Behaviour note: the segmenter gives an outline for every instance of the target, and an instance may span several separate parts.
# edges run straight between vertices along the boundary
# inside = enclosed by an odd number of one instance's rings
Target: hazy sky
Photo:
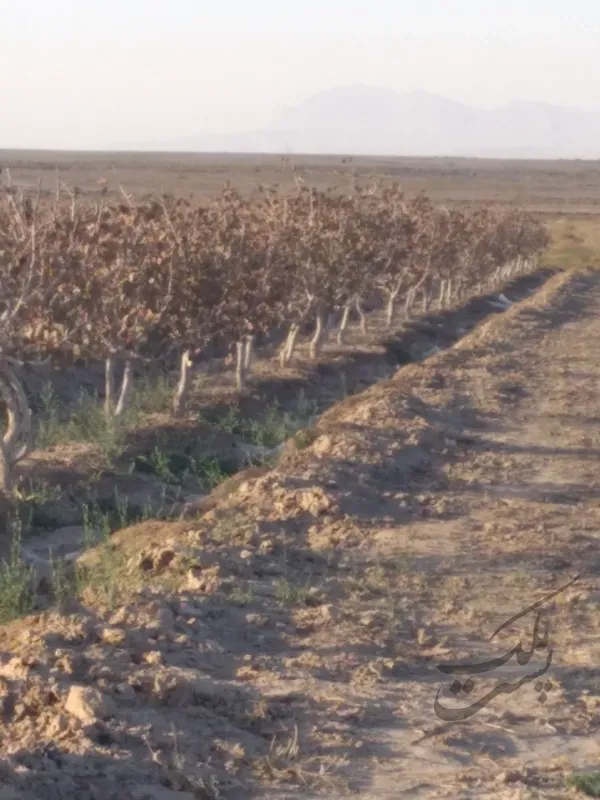
[[[0,147],[102,148],[121,143],[141,143],[168,140],[204,131],[223,132],[261,127],[286,105],[292,105],[321,90],[357,82],[405,91],[419,89],[439,93],[468,104],[489,107],[519,99],[547,102],[600,111],[600,3],[596,0],[303,0],[19,0],[0,0],[0,17],[3,37],[0,49]]]

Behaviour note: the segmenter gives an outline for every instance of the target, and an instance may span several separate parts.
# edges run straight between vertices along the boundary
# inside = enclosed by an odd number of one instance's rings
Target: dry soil
[[[111,550],[125,598],[115,602],[90,590],[81,601],[3,627],[0,632],[0,799],[5,800],[183,800],[238,797],[290,798],[341,797],[352,790],[368,800],[395,798],[563,798],[577,795],[565,786],[566,775],[598,766],[600,709],[599,630],[600,415],[598,411],[600,316],[600,274],[591,271],[556,275],[536,294],[487,321],[455,345],[330,408],[275,468],[251,473],[194,520],[143,523],[113,535]],[[513,651],[512,660],[472,677],[473,686],[451,695],[453,677],[437,670],[440,663],[483,663]],[[497,627],[579,576],[576,582],[539,607],[545,640],[527,663],[516,663],[517,645],[531,649],[536,610],[516,620],[490,640]],[[447,722],[436,714],[434,702],[463,711],[502,684],[505,688],[465,721]],[[89,569],[106,568],[106,555],[94,550],[83,557]]]

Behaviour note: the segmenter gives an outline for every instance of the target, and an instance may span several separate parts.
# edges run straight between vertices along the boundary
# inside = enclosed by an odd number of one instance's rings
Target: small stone
[[[269,621],[267,616],[259,613],[252,612],[245,615],[247,616],[245,618],[247,624],[260,628],[268,625]]]
[[[109,625],[112,626],[126,625],[129,621],[133,613],[132,609],[127,606],[121,606],[113,613],[109,619]]]
[[[296,497],[296,501],[300,509],[309,513],[315,516],[319,516],[330,510],[333,505],[333,501],[323,490],[318,487],[314,487],[309,489],[303,490],[297,493]]]
[[[143,658],[146,663],[156,665],[162,665],[164,662],[162,652],[154,650],[148,652],[144,654]]]
[[[192,591],[203,591],[206,583],[205,578],[203,577],[200,569],[192,569],[188,571],[186,578],[185,588]]]
[[[377,613],[372,611],[368,611],[361,614],[360,619],[360,624],[364,627],[370,628],[374,627],[377,623],[378,619]]]
[[[65,711],[69,714],[85,724],[93,724],[99,719],[106,719],[116,714],[116,706],[113,700],[94,688],[78,685],[74,685],[69,691],[65,704]]]
[[[321,435],[314,441],[311,448],[316,454],[323,455],[331,451],[333,446],[333,442],[330,436],[326,435]]]
[[[99,633],[99,637],[104,643],[114,645],[122,644],[126,638],[126,634],[122,629],[114,627],[103,627]]]

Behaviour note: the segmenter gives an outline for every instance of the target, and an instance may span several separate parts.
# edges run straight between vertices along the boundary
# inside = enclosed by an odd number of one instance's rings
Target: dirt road
[[[600,369],[595,346],[600,337],[600,281],[595,275],[554,281],[537,297],[488,324],[452,350],[433,359],[409,382],[397,376],[384,413],[411,407],[424,423],[419,443],[427,464],[422,464],[426,514],[423,522],[414,518],[375,534],[395,556],[404,551],[415,555],[411,570],[426,573],[431,595],[419,610],[431,627],[433,636],[447,652],[435,662],[482,663],[509,652],[521,640],[525,650],[531,648],[535,612],[530,613],[489,642],[490,636],[502,623],[580,574],[580,580],[543,607],[548,613],[552,662],[545,676],[526,683],[513,694],[500,694],[469,720],[446,723],[435,715],[433,705],[438,686],[450,687],[454,676],[445,677],[430,663],[406,670],[406,678],[388,689],[401,725],[390,727],[382,737],[388,751],[364,795],[372,798],[425,797],[565,797],[564,774],[576,767],[594,769],[599,761],[600,682],[599,501],[600,416],[597,411]],[[471,693],[441,702],[447,708],[467,709],[502,681],[513,682],[546,666],[547,649],[542,648],[525,667],[513,660],[487,674],[474,675]],[[547,699],[540,697],[538,682],[549,681]],[[434,522],[438,505],[450,509]]]
[[[5,627],[0,637],[4,724],[0,741],[0,778],[16,798],[150,798],[154,800],[229,797],[342,797],[349,788],[368,800],[407,798],[561,798],[579,795],[564,782],[574,770],[598,766],[600,706],[600,355],[600,273],[553,277],[538,294],[483,324],[452,349],[400,370],[394,377],[328,410],[298,448],[290,451],[275,469],[248,480],[193,523],[144,523],[116,534],[114,542],[124,583],[141,574],[141,591],[116,605],[89,595],[83,604]],[[439,663],[483,663],[512,652],[514,657],[490,671],[455,677],[474,684],[453,697],[448,690],[455,678],[436,669]],[[504,682],[504,689],[468,718],[448,723],[434,709],[437,691],[442,708],[467,709]],[[574,584],[489,639],[503,623],[579,576]],[[541,611],[538,648],[528,658],[537,611]]]

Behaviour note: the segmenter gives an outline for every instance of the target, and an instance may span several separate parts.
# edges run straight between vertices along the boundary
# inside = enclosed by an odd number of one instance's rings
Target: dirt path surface
[[[365,792],[365,797],[567,797],[562,779],[566,768],[596,768],[599,759],[600,679],[598,508],[599,417],[596,409],[600,372],[594,344],[600,334],[596,306],[600,295],[597,275],[555,280],[538,297],[485,326],[450,352],[430,361],[406,394],[399,385],[393,401],[412,409],[426,424],[419,443],[427,451],[424,478],[425,519],[381,532],[394,555],[403,550],[415,554],[412,570],[428,573],[431,594],[421,609],[438,643],[449,651],[435,661],[483,662],[505,654],[521,639],[525,650],[531,648],[534,612],[514,623],[493,642],[486,641],[503,622],[581,574],[579,581],[544,606],[550,614],[552,664],[540,682],[551,681],[543,704],[534,679],[511,696],[501,695],[468,721],[447,724],[434,716],[433,701],[442,676],[432,663],[407,671],[407,680],[390,690],[397,715],[404,723],[385,731],[388,754]],[[546,666],[546,648],[522,668],[513,660],[486,676],[473,674],[474,690],[460,700],[440,700],[446,708],[466,709],[501,681],[513,681]],[[446,699],[452,679],[445,678]]]
[[[567,774],[598,766],[600,706],[600,470],[600,357],[600,274],[584,273],[554,276],[538,294],[483,324],[458,344],[333,407],[288,450],[275,470],[254,470],[198,520],[142,523],[115,534],[111,550],[119,587],[112,598],[90,591],[83,603],[5,626],[0,633],[0,800],[112,800],[183,800],[238,797],[292,798],[341,797],[354,790],[367,800],[394,798],[561,798],[578,795],[564,786]],[[535,610],[489,639],[500,625],[581,574],[578,581],[541,607],[540,637],[547,630],[549,639],[521,666],[514,657],[492,671],[472,675],[472,692],[449,693],[454,676],[440,674],[437,663],[481,663],[532,645]],[[466,709],[503,681],[506,689],[465,721],[447,722],[435,715],[436,693],[443,708]],[[89,570],[107,567],[94,552],[85,557]]]

